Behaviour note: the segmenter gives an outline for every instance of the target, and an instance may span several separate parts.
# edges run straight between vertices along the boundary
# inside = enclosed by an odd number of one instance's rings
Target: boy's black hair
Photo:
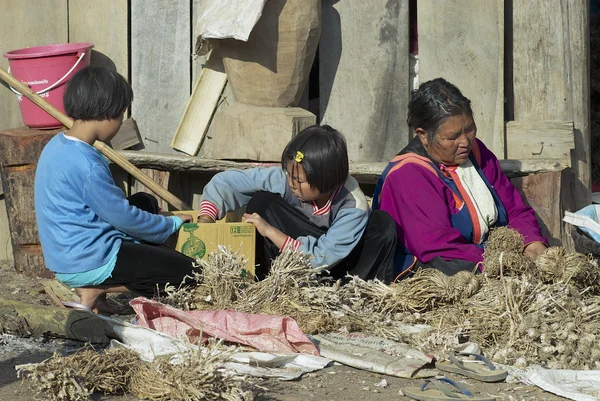
[[[303,130],[289,142],[282,154],[281,164],[283,169],[287,172],[287,165],[291,160],[293,172],[297,171],[297,167],[300,163],[304,170],[307,182],[322,193],[326,193],[332,191],[345,182],[349,174],[349,165],[346,141],[338,131],[327,125],[322,126],[314,125]],[[303,156],[300,162],[295,161],[299,151]]]
[[[68,82],[63,99],[66,113],[70,117],[76,120],[93,121],[99,121],[119,118],[130,105],[133,99],[133,91],[127,80],[115,71],[104,67],[96,66],[87,66],[75,74]]]
[[[473,118],[473,113],[471,107],[471,101],[463,95],[457,87],[442,78],[436,78],[420,85],[418,89],[412,90],[411,97],[408,107],[408,113],[407,124],[414,130],[420,128],[427,132],[429,139],[432,140],[437,133],[441,124],[450,117],[465,114]]]

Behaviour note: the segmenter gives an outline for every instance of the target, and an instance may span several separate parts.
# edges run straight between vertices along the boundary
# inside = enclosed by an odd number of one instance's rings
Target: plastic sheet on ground
[[[274,353],[303,353],[315,355],[319,355],[317,348],[301,330],[295,320],[285,317],[260,314],[251,314],[234,311],[203,311],[195,310],[186,312],[176,308],[143,298],[137,298],[129,302],[137,316],[138,325],[153,329],[179,339],[185,338],[192,344],[202,341],[208,337],[214,337],[226,341],[250,346],[260,351]]]
[[[291,380],[299,378],[303,374],[322,369],[332,361],[322,357],[303,354],[281,355],[268,353],[254,352],[238,352],[229,356],[223,368],[241,375],[268,378],[276,378],[282,380]],[[197,350],[197,346],[151,329],[134,325],[115,319],[107,317],[102,317],[110,324],[112,331],[111,336],[119,338],[111,340],[111,348],[124,348],[134,351],[144,360],[150,362],[160,356],[172,356],[170,361],[175,364],[180,360],[182,355],[191,350]]]
[[[600,400],[600,371],[596,370],[592,371],[559,370],[553,369],[547,369],[537,365],[533,365],[524,370],[519,370],[508,366],[509,373],[524,383],[530,385],[535,385],[548,392],[576,401],[595,401]]]
[[[426,354],[408,345],[377,337],[365,335],[361,333],[339,334],[329,333],[309,336],[318,347],[322,356],[351,367],[392,376],[407,378],[418,378],[435,376],[437,371],[430,369],[423,369],[424,366],[431,363],[434,357]]]
[[[254,352],[247,353],[236,353],[229,358],[230,362],[225,363],[225,368],[234,371],[238,374],[265,378],[270,377],[282,380],[292,380],[296,379],[305,373],[311,372],[322,369],[332,361],[326,358],[312,355],[302,354],[282,355]]]
[[[231,38],[244,41],[247,41],[251,32],[262,13],[266,0],[205,0],[198,3],[200,7],[195,31],[198,36],[198,40]]]

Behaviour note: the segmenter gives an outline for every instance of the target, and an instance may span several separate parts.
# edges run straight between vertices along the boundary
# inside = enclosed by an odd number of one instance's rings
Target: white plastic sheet
[[[546,369],[538,365],[533,365],[528,367],[525,371],[509,368],[510,374],[516,377],[521,381],[529,385],[533,384],[548,392],[576,401],[596,401],[600,400],[600,371],[596,370],[592,371],[558,370],[550,369]]]
[[[414,378],[431,377],[436,375],[437,371],[423,369],[424,366],[432,362],[433,356],[424,353],[408,345],[377,337],[369,336],[360,333],[340,334],[331,333],[309,336],[318,348],[322,356],[345,365],[360,369],[393,376],[407,378]]]
[[[589,235],[597,242],[600,242],[600,205],[589,205],[574,213],[565,211],[565,216],[563,217],[563,221],[576,226]]]
[[[225,364],[224,368],[240,375],[247,375],[266,378],[277,378],[281,380],[294,380],[306,373],[322,369],[330,363],[329,359],[313,355],[299,354],[283,355],[258,352],[240,352],[231,355]],[[111,340],[111,348],[124,348],[134,351],[145,361],[153,361],[157,356],[172,355],[171,363],[177,363],[183,354],[192,350],[197,350],[198,346],[174,338],[170,336],[151,329],[134,325],[112,318],[100,316],[111,324],[113,333],[110,335],[120,338]]]
[[[196,33],[199,39],[220,39],[231,38],[243,41],[247,41],[251,32],[262,13],[266,0],[207,0],[199,2],[200,8],[196,28]]]

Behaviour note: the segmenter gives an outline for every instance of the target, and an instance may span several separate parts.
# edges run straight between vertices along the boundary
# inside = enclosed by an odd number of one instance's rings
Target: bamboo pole
[[[191,210],[191,207],[165,189],[145,174],[126,159],[103,142],[95,141],[93,146],[109,159],[118,165],[142,183],[157,195],[178,210]],[[15,78],[2,68],[0,68],[0,78],[10,85],[28,99],[41,108],[69,129],[73,126],[73,120],[67,116],[51,104],[42,98],[25,84]]]

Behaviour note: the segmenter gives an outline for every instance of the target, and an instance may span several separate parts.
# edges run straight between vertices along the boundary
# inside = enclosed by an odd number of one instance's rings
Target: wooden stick
[[[157,195],[178,210],[191,210],[191,207],[165,189],[145,174],[126,159],[104,143],[96,140],[92,145],[108,158],[133,176],[151,190]],[[41,108],[69,129],[73,126],[73,120],[67,116],[32,90],[25,84],[15,78],[2,68],[0,68],[0,78],[6,82],[28,99]]]

